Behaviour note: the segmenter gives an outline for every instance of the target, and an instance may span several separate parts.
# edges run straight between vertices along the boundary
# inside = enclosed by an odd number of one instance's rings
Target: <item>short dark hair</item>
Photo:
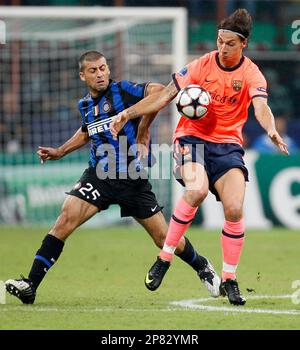
[[[93,62],[103,57],[105,58],[105,56],[101,53],[97,51],[88,51],[81,55],[78,62],[79,64],[79,70],[82,71],[83,71],[84,65],[84,61],[88,61]]]
[[[234,32],[238,33],[244,36],[246,40],[249,36],[252,28],[252,20],[251,16],[247,10],[245,9],[237,9],[236,11],[226,18],[221,21],[218,25],[218,29],[221,29],[230,30]]]

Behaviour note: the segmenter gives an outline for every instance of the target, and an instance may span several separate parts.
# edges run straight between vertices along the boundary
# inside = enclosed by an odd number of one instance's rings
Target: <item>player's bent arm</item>
[[[151,124],[155,118],[157,114],[157,111],[156,113],[152,113],[147,115],[144,113],[142,118],[139,124],[139,128],[138,129],[142,131],[143,130],[148,130]],[[161,84],[157,83],[149,83],[147,86],[145,94],[145,97],[149,96],[153,94],[162,92],[165,88],[165,86]]]
[[[166,88],[165,87],[163,84],[157,83],[149,83],[146,88],[145,94],[145,98],[146,97],[155,93],[157,93],[162,91]]]
[[[57,148],[48,147],[44,147],[40,146],[37,152],[42,161],[51,160],[57,160],[61,158],[67,154],[77,149],[78,149],[84,145],[89,141],[88,133],[82,131],[80,127],[75,134],[65,143],[61,146]]]
[[[143,115],[142,117],[138,127],[136,140],[138,153],[138,157],[139,159],[148,157],[149,150],[150,134],[149,128],[155,118],[157,114],[158,113],[151,113],[153,114]],[[145,97],[160,92],[164,90],[165,86],[161,84],[157,83],[149,83],[145,91]]]
[[[128,119],[134,119],[142,115],[150,115],[154,113],[157,113],[168,104],[169,104],[178,93],[178,91],[173,81],[163,88],[164,89],[159,89],[146,97],[133,106],[123,111],[122,113],[126,113]]]
[[[155,92],[146,97],[133,106],[129,108],[118,114],[110,124],[110,130],[112,134],[114,139],[117,139],[117,135],[127,122],[130,119],[134,119],[139,117],[143,115],[148,118],[152,115],[157,113],[169,103],[171,102],[174,97],[178,94],[178,91],[173,81],[166,87],[163,90]]]
[[[288,155],[289,153],[286,145],[281,137],[277,131],[275,126],[275,122],[273,114],[270,108],[267,103],[267,99],[263,97],[253,97],[252,102],[254,109],[255,116],[258,121],[267,133],[273,143],[284,153]]]

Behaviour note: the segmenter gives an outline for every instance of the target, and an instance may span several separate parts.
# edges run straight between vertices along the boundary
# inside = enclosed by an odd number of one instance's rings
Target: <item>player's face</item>
[[[103,57],[95,61],[85,61],[83,69],[80,73],[81,80],[85,81],[90,91],[92,96],[96,96],[100,93],[106,90],[109,84],[110,71],[105,58]]]
[[[242,51],[246,46],[246,42],[242,41],[239,36],[233,33],[226,32],[222,33],[222,32],[218,34],[217,43],[218,50],[219,54],[219,58],[222,65],[226,67],[232,67],[238,64],[242,56]]]

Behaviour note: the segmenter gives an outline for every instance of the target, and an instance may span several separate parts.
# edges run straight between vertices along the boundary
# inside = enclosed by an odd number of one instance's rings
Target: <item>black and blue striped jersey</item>
[[[130,82],[125,80],[118,82],[110,80],[108,87],[100,96],[94,98],[89,94],[78,101],[78,106],[82,119],[82,131],[88,132],[91,142],[90,160],[89,162],[90,166],[95,168],[99,163],[104,171],[108,170],[109,161],[105,152],[98,152],[104,144],[114,147],[115,152],[116,166],[116,172],[127,172],[128,166],[132,161],[136,162],[137,169],[142,167],[142,164],[138,161],[136,152],[135,152],[137,132],[140,118],[129,120],[120,132],[118,136],[118,140],[114,140],[110,132],[109,127],[113,117],[125,109],[135,104],[145,97],[147,83],[141,84]],[[121,142],[127,142],[126,152],[131,149],[130,155],[120,151],[120,146]],[[123,136],[122,140],[119,144],[120,137]],[[122,151],[125,147],[121,147]]]

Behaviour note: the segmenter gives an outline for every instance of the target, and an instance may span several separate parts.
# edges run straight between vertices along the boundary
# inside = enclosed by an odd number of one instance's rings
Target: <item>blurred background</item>
[[[284,137],[292,154],[289,158],[278,154],[254,118],[253,109],[249,109],[249,119],[244,129],[244,139],[249,169],[252,175],[246,200],[246,218],[251,226],[263,228],[279,225],[300,229],[300,156],[298,151],[300,146],[300,1],[194,0],[139,0],[89,1],[79,0],[52,1],[16,0],[3,0],[0,5],[17,9],[14,15],[3,15],[5,9],[0,7],[0,19],[5,23],[6,41],[0,48],[0,224],[19,224],[52,223],[58,213],[66,191],[73,185],[87,165],[88,149],[83,149],[58,162],[41,167],[35,154],[37,146],[58,146],[67,140],[80,126],[80,118],[77,109],[77,100],[86,94],[85,87],[78,78],[77,60],[84,51],[94,49],[102,51],[109,61],[113,80],[126,79],[139,82],[148,81],[168,83],[174,70],[216,47],[216,26],[219,21],[239,7],[247,8],[253,18],[253,29],[248,49],[244,53],[260,67],[268,82],[269,104],[275,116],[278,130]],[[145,16],[157,7],[185,8],[186,14],[185,29],[174,35],[175,19],[161,17],[145,19],[134,15],[126,17],[118,16],[117,9],[135,10],[135,6],[144,9]],[[174,124],[174,108],[170,106],[162,111],[153,128],[153,143],[170,143]],[[199,212],[196,223],[200,223],[207,227],[216,227],[222,219],[221,207],[215,207],[213,200],[209,200]],[[154,189],[165,208],[166,216],[170,215],[174,198],[174,187],[169,180],[153,180]],[[99,5],[112,14],[99,18],[72,18],[68,15],[78,6],[82,6],[92,14]],[[62,18],[31,16],[16,12],[19,6],[25,10],[32,6],[40,6],[40,13],[44,14],[49,10],[45,6],[57,6],[55,10]],[[119,210],[113,208],[105,214],[107,224],[118,222]],[[181,57],[174,57],[177,45],[182,48]],[[94,220],[95,226],[104,219]]]

